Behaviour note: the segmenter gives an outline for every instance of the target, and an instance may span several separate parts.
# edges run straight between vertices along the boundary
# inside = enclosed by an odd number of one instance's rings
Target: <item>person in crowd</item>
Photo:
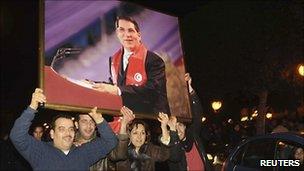
[[[243,129],[241,125],[238,123],[236,123],[231,131],[229,135],[230,142],[231,144],[231,148],[234,148],[242,139],[242,134],[243,134],[241,129]]]
[[[31,133],[34,138],[40,141],[41,141],[44,134],[44,130],[43,126],[38,124],[38,125],[33,126],[32,133]]]
[[[152,114],[162,112],[170,114],[169,104],[168,103],[166,86],[165,63],[158,55],[148,50],[141,40],[141,35],[138,23],[133,18],[122,16],[124,17],[118,17],[115,23],[116,29],[116,34],[122,46],[110,59],[110,72],[111,76],[110,80],[111,84],[101,83],[94,83],[92,87],[99,91],[113,94],[121,96],[124,105],[129,107],[132,111],[136,112]]]
[[[177,142],[171,141],[176,147],[170,149],[175,151],[175,153],[179,153],[178,158],[172,158],[171,156],[168,162],[169,168],[171,170],[211,170],[210,164],[208,162],[207,157],[202,144],[199,137],[199,133],[201,129],[201,123],[202,107],[200,101],[193,88],[191,84],[192,80],[189,73],[185,73],[185,80],[188,85],[188,89],[190,97],[192,114],[193,118],[191,123],[186,127],[185,123],[177,122],[173,116],[170,120],[168,124],[171,131],[174,130],[174,124],[176,127],[178,138]],[[173,137],[172,133],[174,133],[174,131],[170,133],[170,137]]]
[[[168,125],[170,129],[170,157],[168,161],[169,170],[176,171],[184,171],[188,170],[187,167],[186,152],[188,152],[192,149],[193,139],[189,137],[187,139],[186,134],[186,127],[183,123],[179,122],[177,122],[177,118],[175,116],[171,116]]]
[[[115,135],[104,119],[101,113],[97,113],[97,107],[93,108],[89,114],[94,120],[101,136],[90,142],[78,147],[73,146],[73,142],[75,134],[75,127],[71,116],[65,115],[59,115],[53,118],[53,121],[51,126],[50,135],[53,141],[49,143],[37,140],[30,136],[28,132],[31,122],[34,118],[38,108],[38,103],[46,103],[46,98],[43,93],[43,89],[36,88],[34,93],[33,93],[31,102],[29,106],[15,122],[10,134],[10,138],[18,151],[31,165],[34,170],[88,170],[90,166],[108,154],[117,144],[117,139]]]
[[[303,148],[299,147],[295,149],[294,155],[294,159],[299,160],[301,165],[304,165],[304,152]]]
[[[78,130],[75,138],[74,145],[79,146],[80,146],[95,139],[96,137],[96,125],[93,119],[87,114],[79,114],[76,119],[75,125]],[[116,170],[115,164],[109,160],[108,161],[108,157],[106,157],[101,159],[93,165],[90,168],[91,171],[112,171]],[[123,116],[120,122],[120,126],[124,128],[119,129],[121,130],[125,130],[126,125],[135,118],[135,114],[126,113],[125,106],[123,106],[120,111]],[[120,139],[127,139],[127,137],[118,135],[119,140]],[[109,154],[113,156],[118,154],[115,153],[114,151]],[[123,135],[123,132],[119,133]]]
[[[167,124],[169,120],[168,115],[163,113],[159,113],[158,120],[161,124],[162,135],[160,139],[161,145],[159,146],[155,145],[150,142],[150,133],[148,125],[144,121],[140,120],[135,120],[130,123],[128,131],[127,130],[127,126],[122,126],[120,132],[119,136],[125,138],[119,138],[119,142],[117,147],[110,153],[114,153],[117,155],[110,155],[109,159],[117,163],[116,164],[117,170],[132,170],[139,171],[137,170],[148,171],[155,171],[155,162],[166,161],[169,157],[169,149],[168,145],[170,141],[170,137],[169,132],[167,128]],[[128,108],[124,108],[124,113],[129,113],[129,115],[133,115],[133,111]]]

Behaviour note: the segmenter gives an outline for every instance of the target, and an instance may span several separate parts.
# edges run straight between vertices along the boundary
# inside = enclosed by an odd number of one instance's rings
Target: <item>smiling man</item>
[[[167,97],[165,67],[164,61],[156,54],[148,50],[141,41],[141,35],[138,24],[136,21],[129,17],[118,17],[115,23],[116,29],[116,34],[122,46],[110,59],[111,63],[110,64],[111,79],[110,80],[113,85],[101,83],[93,85],[93,88],[100,91],[118,95],[121,95],[124,105],[128,107],[135,112],[139,112],[155,114],[159,112],[170,113]]]
[[[90,141],[97,136],[95,131],[96,125],[93,119],[87,114],[79,114],[76,119],[76,127],[78,130],[77,134],[76,132],[76,137],[75,141],[76,145],[85,143]]]
[[[109,126],[100,113],[97,113],[97,108],[95,107],[88,115],[92,117],[101,136],[97,138],[93,141],[89,142],[82,146],[76,147],[72,144],[75,136],[75,129],[73,119],[68,115],[58,115],[53,119],[51,127],[50,135],[53,140],[54,141],[49,143],[37,140],[28,134],[28,130],[34,117],[38,107],[38,103],[46,102],[46,99],[41,89],[37,88],[33,94],[30,106],[26,109],[16,121],[10,133],[10,137],[15,147],[30,164],[34,170],[89,170],[89,167],[101,158],[103,158],[117,145],[117,138]]]

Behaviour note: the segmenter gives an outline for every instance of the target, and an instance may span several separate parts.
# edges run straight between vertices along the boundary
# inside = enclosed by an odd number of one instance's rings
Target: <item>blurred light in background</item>
[[[231,124],[232,122],[233,124],[233,120],[232,119],[228,119],[228,121],[227,122]]]
[[[252,115],[253,118],[258,116],[258,111],[256,109]]]
[[[208,160],[212,160],[213,158],[211,154],[207,154],[207,156]]]
[[[213,103],[211,104],[213,109],[215,110],[213,111],[216,111],[220,109],[222,105],[222,102],[220,101],[213,101],[215,102],[211,102]]]
[[[247,121],[249,120],[248,116],[244,116],[246,117],[242,117],[241,120],[242,122]]]
[[[267,119],[271,119],[272,117],[272,113],[267,113],[266,116]]]
[[[298,68],[298,73],[302,76],[304,76],[304,65],[302,64],[300,64]]]

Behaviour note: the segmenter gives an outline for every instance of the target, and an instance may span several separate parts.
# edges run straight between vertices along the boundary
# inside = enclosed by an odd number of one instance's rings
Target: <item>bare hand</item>
[[[191,86],[192,79],[189,73],[186,73],[185,76],[185,81],[189,83],[187,84],[190,84]]]
[[[99,124],[103,122],[104,120],[104,119],[101,113],[97,113],[97,107],[94,107],[89,114],[94,120],[96,123],[97,124]]]
[[[92,83],[92,88],[98,91],[102,92],[106,92],[111,94],[118,95],[118,88],[117,86],[103,83],[94,83],[93,85]]]
[[[168,122],[168,125],[171,131],[176,131],[177,120],[176,116],[171,116]]]
[[[33,92],[32,97],[30,107],[35,110],[37,110],[39,102],[40,103],[44,103],[46,102],[46,98],[44,94],[43,95],[43,90],[39,88],[36,88],[34,94]]]
[[[185,80],[187,83],[189,88],[189,92],[190,94],[193,90],[191,83],[192,85],[192,79],[189,73],[186,73],[185,76]]]
[[[168,123],[169,119],[168,115],[162,112],[160,112],[157,119],[159,119],[157,120],[161,123],[161,127],[166,127]]]
[[[128,108],[124,106],[123,106],[120,111],[120,112],[123,116],[122,121],[121,119],[121,123],[126,125],[131,122],[131,121],[135,119],[135,114],[134,116],[133,111]]]

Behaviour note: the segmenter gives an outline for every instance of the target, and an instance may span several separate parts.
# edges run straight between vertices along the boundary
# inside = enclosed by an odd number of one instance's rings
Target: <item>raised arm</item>
[[[161,128],[162,132],[161,139],[160,137],[161,143],[163,143],[164,145],[168,145],[170,141],[170,135],[167,127],[169,120],[169,119],[168,115],[162,112],[160,112],[158,116],[158,120],[161,124]]]
[[[79,147],[78,150],[81,151],[82,156],[84,161],[86,161],[91,165],[93,164],[100,159],[106,157],[106,156],[117,144],[117,138],[108,124],[103,118],[101,113],[97,113],[97,107],[94,107],[89,114],[92,117],[96,123],[98,131],[100,135],[101,136],[94,139],[94,140]]]
[[[31,136],[28,133],[31,122],[33,120],[38,107],[38,103],[42,103],[46,102],[46,98],[43,94],[43,90],[36,88],[34,94],[33,92],[31,102],[29,106],[26,110],[24,110],[20,117],[16,120],[12,129],[10,133],[10,138],[16,148],[22,155],[24,157],[32,164],[36,164],[35,163],[38,159],[38,158],[34,156],[42,156],[38,154],[42,153],[43,152],[39,149],[43,143],[42,142],[35,139]]]
[[[191,107],[193,116],[192,123],[190,127],[191,132],[195,133],[199,133],[200,129],[201,119],[203,111],[203,109],[200,100],[193,88],[191,84],[192,84],[192,79],[189,73],[186,73],[185,76],[185,81],[186,81],[188,85],[189,95],[190,93]]]
[[[180,142],[181,144],[177,130],[177,118],[175,116],[171,116],[169,120],[168,125],[170,129],[170,142],[169,146],[170,150],[170,156],[169,160],[173,162],[180,162],[182,159],[184,154],[184,150],[182,148]]]
[[[124,106],[123,106],[120,111],[123,116],[121,123],[120,131],[118,135],[119,142],[115,149],[110,153],[109,158],[110,160],[114,161],[123,160],[127,159],[128,149],[129,137],[127,133],[127,126],[131,121],[135,119],[135,114],[134,116],[133,111],[128,108]]]

